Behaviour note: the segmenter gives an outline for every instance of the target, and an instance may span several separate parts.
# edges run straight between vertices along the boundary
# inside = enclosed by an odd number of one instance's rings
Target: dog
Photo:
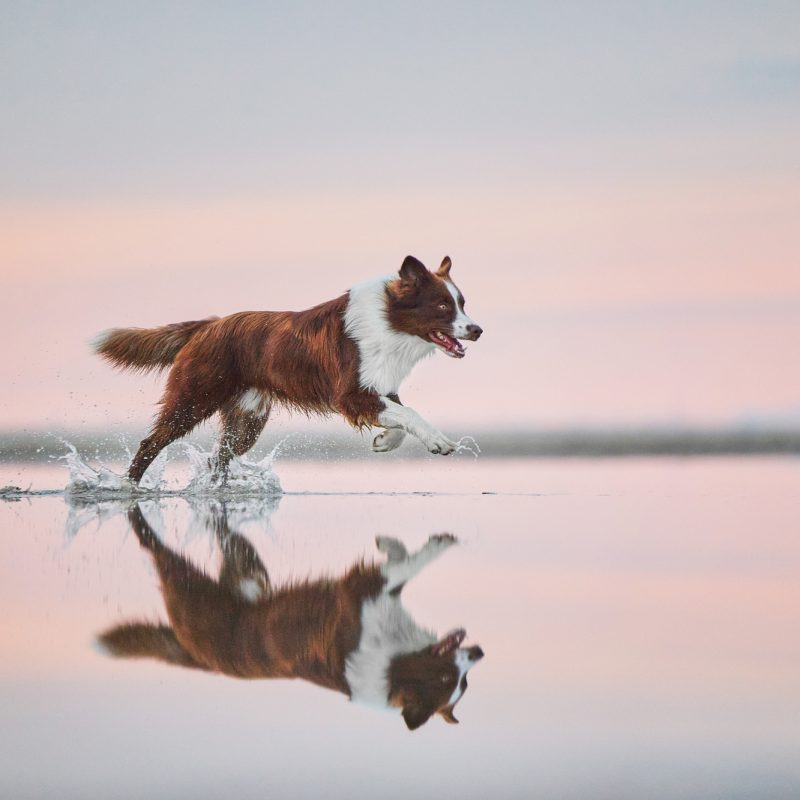
[[[388,559],[381,565],[357,562],[341,577],[274,587],[258,554],[245,536],[229,530],[223,517],[216,529],[224,560],[216,581],[162,543],[136,505],[129,512],[129,521],[141,545],[150,552],[157,568],[170,625],[128,622],[102,632],[97,641],[106,654],[122,658],[152,658],[176,665],[248,679],[269,678],[300,678],[346,695],[353,701],[399,710],[409,730],[416,730],[436,713],[449,723],[458,723],[453,710],[467,689],[467,671],[485,655],[479,646],[461,647],[466,632],[459,628],[440,638],[417,625],[401,604],[400,593],[406,583],[457,541],[451,534],[432,535],[421,549],[411,555],[399,540],[378,536],[375,543]]]
[[[452,262],[447,256],[434,274],[413,256],[407,256],[397,273],[361,283],[339,297],[301,312],[243,312],[224,317],[178,323],[152,329],[113,329],[102,333],[93,341],[96,352],[118,367],[144,371],[170,369],[160,411],[149,435],[142,441],[128,471],[128,479],[137,484],[162,448],[189,433],[196,425],[219,411],[222,429],[213,468],[224,476],[231,459],[248,451],[255,444],[275,403],[307,413],[339,413],[355,428],[378,426],[386,429],[373,440],[373,451],[386,452],[397,448],[408,433],[420,440],[431,453],[447,455],[458,445],[399,400],[399,386],[419,360],[437,350],[460,360],[466,353],[460,340],[477,341],[483,329],[464,312],[464,297],[450,277]]]

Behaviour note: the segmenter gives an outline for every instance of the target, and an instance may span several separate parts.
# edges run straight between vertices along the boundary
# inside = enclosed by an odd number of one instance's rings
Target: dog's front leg
[[[385,589],[388,593],[401,589],[405,583],[417,574],[428,564],[450,547],[457,543],[456,537],[451,534],[444,533],[432,535],[421,549],[411,554],[407,554],[404,547],[401,543],[386,537],[376,537],[376,543],[378,548],[389,556],[389,560],[382,565],[381,570],[387,582]]]
[[[373,441],[372,448],[374,452],[388,452],[398,448],[402,443],[406,436],[406,432],[400,428],[388,428],[376,436]],[[393,394],[388,396],[392,401],[402,406],[402,404],[397,394]]]
[[[399,428],[389,428],[376,435],[373,441],[372,448],[373,452],[388,452],[397,449],[405,439],[406,435],[405,431]]]
[[[378,414],[378,424],[388,429],[387,433],[395,429],[399,429],[414,436],[420,440],[431,453],[447,455],[455,451],[457,447],[456,443],[452,441],[420,416],[416,411],[397,402],[387,396],[381,396],[385,409]]]

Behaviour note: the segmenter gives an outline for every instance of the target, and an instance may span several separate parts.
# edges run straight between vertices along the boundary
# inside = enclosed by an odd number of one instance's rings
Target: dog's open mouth
[[[441,640],[432,646],[433,653],[438,656],[446,655],[456,650],[466,637],[466,631],[462,628],[450,632]]]
[[[462,344],[456,338],[437,330],[429,333],[429,338],[444,352],[449,356],[455,358],[463,358],[466,351]]]

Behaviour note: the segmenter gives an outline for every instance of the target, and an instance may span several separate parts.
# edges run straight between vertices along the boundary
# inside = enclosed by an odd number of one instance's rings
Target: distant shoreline
[[[800,429],[615,429],[574,428],[561,430],[489,431],[474,433],[483,458],[584,458],[673,457],[746,455],[800,455]],[[253,451],[255,456],[263,456],[280,442],[280,458],[284,460],[302,460],[417,459],[430,457],[415,441],[409,441],[396,452],[376,455],[370,451],[370,433],[313,431],[281,432],[265,435]],[[0,463],[47,463],[67,451],[62,441],[70,442],[82,455],[106,461],[125,461],[129,457],[118,433],[75,431],[38,432],[32,431],[0,431]],[[188,438],[190,442],[210,449],[213,439],[212,432],[206,431]],[[135,449],[142,432],[126,434],[125,439],[130,450]],[[179,460],[184,456],[179,442],[171,447],[171,458]]]

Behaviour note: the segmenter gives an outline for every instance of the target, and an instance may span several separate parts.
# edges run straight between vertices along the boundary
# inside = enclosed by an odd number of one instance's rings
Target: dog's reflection
[[[356,563],[341,577],[274,586],[257,552],[247,539],[229,529],[224,512],[216,517],[215,529],[223,554],[223,565],[216,581],[162,543],[137,506],[129,512],[129,519],[141,545],[151,553],[157,568],[170,625],[127,622],[100,634],[99,641],[110,655],[129,658],[150,657],[174,664],[244,678],[301,678],[344,694],[354,700],[399,709],[408,727],[413,731],[437,713],[450,723],[457,722],[452,711],[467,688],[467,671],[484,655],[479,646],[461,647],[466,634],[461,628],[439,638],[417,625],[401,604],[400,594],[405,583],[457,541],[449,534],[432,535],[421,549],[410,555],[400,541],[378,536],[377,548],[388,557],[383,564]]]

